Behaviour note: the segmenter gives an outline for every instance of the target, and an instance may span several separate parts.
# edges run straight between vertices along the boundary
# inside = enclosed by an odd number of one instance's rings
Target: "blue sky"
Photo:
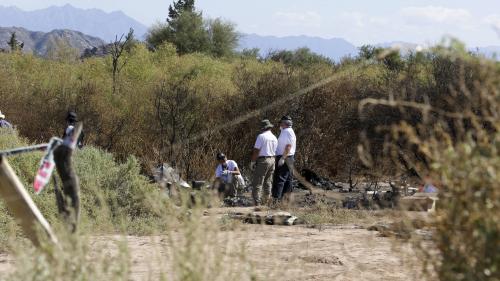
[[[435,43],[446,35],[454,36],[467,43],[469,47],[495,45],[500,45],[500,37],[495,30],[495,26],[500,29],[500,0],[433,0],[348,0],[246,0],[197,0],[197,7],[210,17],[221,17],[236,23],[240,32],[279,36],[294,35],[303,35],[318,36],[327,38],[338,37],[344,38],[356,45],[396,41],[405,41],[419,43]],[[80,8],[97,8],[107,11],[121,10],[130,16],[148,25],[165,18],[170,0],[43,0],[0,0],[0,6],[17,6],[26,10],[40,9],[52,5],[63,5],[67,3]]]

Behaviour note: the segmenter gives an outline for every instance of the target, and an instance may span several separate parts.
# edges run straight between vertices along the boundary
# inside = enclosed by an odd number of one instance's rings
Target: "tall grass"
[[[32,280],[36,281],[55,280],[61,281],[70,280],[128,280],[130,276],[129,268],[130,264],[126,241],[113,243],[99,247],[92,247],[92,236],[70,234],[62,227],[56,232],[59,238],[59,242],[58,246],[44,242],[41,247],[36,248],[31,245],[17,239],[11,242],[15,258],[14,269],[6,279],[11,281]]]

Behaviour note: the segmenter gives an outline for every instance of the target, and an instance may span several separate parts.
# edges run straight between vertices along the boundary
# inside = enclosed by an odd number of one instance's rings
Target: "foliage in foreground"
[[[435,274],[441,281],[462,280],[500,280],[500,129],[500,81],[496,64],[485,61],[476,66],[468,64],[469,57],[446,53],[450,60],[456,63],[462,74],[446,85],[454,95],[440,108],[410,97],[393,100],[371,100],[364,103],[377,108],[386,107],[398,110],[403,118],[399,123],[389,127],[379,126],[379,129],[387,133],[385,149],[389,157],[400,158],[402,149],[413,152],[406,162],[413,166],[419,174],[430,180],[440,189],[437,211],[433,219],[434,232],[431,246],[427,243],[419,243],[419,248],[423,254],[424,268]],[[370,156],[362,155],[366,161],[370,163]],[[416,115],[421,122],[412,123]]]

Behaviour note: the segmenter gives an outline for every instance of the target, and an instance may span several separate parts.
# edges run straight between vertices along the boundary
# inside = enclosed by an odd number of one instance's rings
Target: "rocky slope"
[[[76,30],[89,35],[101,38],[109,42],[115,39],[115,36],[119,36],[128,32],[130,28],[134,28],[136,38],[141,39],[147,31],[147,27],[134,19],[119,11],[108,13],[98,9],[83,9],[67,4],[63,6],[53,6],[43,9],[29,11],[25,11],[16,7],[10,7],[0,6],[0,26],[19,26],[27,29],[45,32],[49,32],[55,29],[63,29]]]
[[[77,49],[81,55],[85,49],[91,49],[95,47],[100,47],[106,44],[106,42],[99,38],[86,35],[80,32],[64,29],[59,29],[51,31],[47,33],[41,32],[35,32],[19,27],[10,27],[8,28],[0,27],[0,49],[9,50],[8,42],[11,38],[11,34],[15,32],[18,41],[24,43],[23,53],[32,53],[39,56],[47,56],[50,51],[54,50],[62,45]]]

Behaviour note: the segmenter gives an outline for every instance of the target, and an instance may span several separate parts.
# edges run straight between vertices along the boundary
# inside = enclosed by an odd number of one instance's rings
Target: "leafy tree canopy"
[[[313,52],[308,48],[300,48],[294,51],[286,50],[273,51],[268,54],[267,59],[275,61],[284,63],[286,65],[300,67],[305,67],[316,64],[320,63],[329,64],[333,64],[333,62],[328,58],[324,56],[317,54]]]
[[[234,24],[218,19],[212,20],[208,19],[204,19],[201,12],[196,11],[194,4],[194,0],[178,0],[169,7],[169,15],[165,23],[159,23],[150,30],[146,41],[154,48],[161,46],[165,41],[174,44],[179,54],[187,54],[197,52],[209,54],[218,57],[229,56],[233,54],[239,40],[239,36],[235,29]]]

